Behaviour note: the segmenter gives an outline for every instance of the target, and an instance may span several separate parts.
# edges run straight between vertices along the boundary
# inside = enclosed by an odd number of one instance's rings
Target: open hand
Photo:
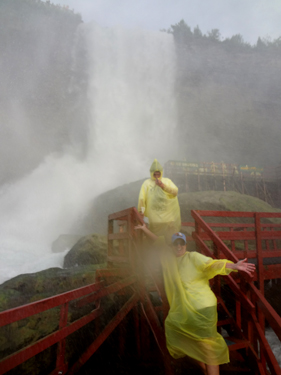
[[[246,258],[242,260],[241,260],[236,263],[236,269],[239,271],[246,272],[249,276],[253,277],[255,269],[255,265],[251,263],[247,263],[247,258]]]
[[[134,227],[135,230],[143,230],[147,227],[146,226],[145,224],[140,225],[140,224]]]

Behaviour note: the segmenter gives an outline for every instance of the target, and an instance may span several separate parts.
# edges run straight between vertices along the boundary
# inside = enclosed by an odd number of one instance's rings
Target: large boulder
[[[97,264],[105,263],[107,256],[107,238],[104,236],[96,234],[93,234],[88,236],[82,237],[71,249],[66,255],[64,259],[64,268],[68,268],[73,267],[84,265]]]
[[[227,211],[263,212],[277,212],[281,213],[281,210],[273,207],[264,201],[254,197],[233,191],[204,191],[200,192],[192,192],[179,194],[179,203],[180,205],[182,222],[188,222],[193,221],[191,214],[191,210],[204,210]]]
[[[233,191],[203,191],[199,192],[194,192],[182,193],[178,195],[181,212],[182,221],[193,221],[190,212],[192,210],[208,210],[231,211],[267,212],[281,212],[281,210],[274,208],[264,201],[254,197]],[[107,221],[108,215],[133,206],[137,207],[139,191],[144,180],[140,180],[119,187],[115,189],[108,191],[98,196],[94,201],[89,211],[80,224],[80,232],[90,233],[94,227],[95,232],[101,234],[106,234],[107,228]]]
[[[0,311],[7,310],[19,306],[30,303],[91,284],[95,282],[95,273],[96,269],[107,266],[105,264],[98,265],[78,266],[68,269],[53,268],[32,274],[20,275],[12,279],[7,281],[0,286]],[[57,330],[60,316],[60,306],[41,313],[0,328],[0,359],[5,357],[24,347],[33,343],[51,333]],[[51,372],[50,365],[55,361],[55,352],[50,349],[31,359],[11,372],[11,374],[46,374]],[[69,304],[68,321],[72,321],[76,319],[78,314],[84,314],[84,310],[77,310],[73,304]],[[85,330],[80,331],[80,339],[86,341],[85,334]],[[72,355],[73,343],[67,353]],[[110,307],[113,303],[108,297],[107,303]],[[85,308],[92,309],[94,308],[90,305]],[[71,342],[74,338],[70,338]]]
[[[0,287],[0,311],[8,309],[35,301],[44,298],[61,293],[90,284],[95,282],[95,272],[97,268],[102,268],[106,267],[107,248],[107,240],[105,236],[94,234],[90,236],[82,237],[72,248],[65,257],[64,263],[64,269],[58,268],[52,268],[35,273],[20,275],[5,282]]]
[[[95,272],[97,268],[105,267],[107,264],[97,264],[99,265],[77,266],[69,269],[53,268],[30,274],[23,274],[9,280],[0,285],[0,311],[6,310],[12,308],[29,303],[58,294],[90,284],[95,282]]]
[[[142,184],[145,179],[142,179],[137,181],[123,185],[111,190],[104,193],[95,198],[91,206],[77,229],[82,233],[91,233],[93,232],[105,235],[107,231],[108,221],[108,215],[131,207],[137,207],[138,201],[139,192]]]
[[[30,303],[91,284],[95,282],[95,272],[97,268],[106,268],[107,245],[107,241],[106,237],[93,234],[93,235],[81,238],[71,249],[65,258],[65,269],[53,268],[31,274],[20,275],[0,285],[0,311],[7,310],[19,306]],[[58,307],[33,316],[27,319],[0,328],[0,359],[42,338],[56,330],[58,327],[60,308]],[[52,351],[48,350],[37,360],[31,359],[20,366],[20,374],[42,374],[44,370],[49,374],[48,365],[54,361],[55,355]],[[78,310],[70,304],[68,316],[68,320],[72,321],[76,319],[78,314],[83,314],[85,309],[93,309],[91,305],[85,307],[84,310]],[[115,299],[110,296],[105,299],[107,308],[111,309]],[[79,340],[83,335],[83,342],[87,342],[87,330],[82,329],[80,333]],[[72,349],[68,350],[69,355],[73,355]],[[11,372],[16,374],[18,370],[16,369]]]
[[[63,252],[72,248],[78,241],[81,237],[81,235],[77,235],[61,234],[52,244],[52,251],[55,253]]]

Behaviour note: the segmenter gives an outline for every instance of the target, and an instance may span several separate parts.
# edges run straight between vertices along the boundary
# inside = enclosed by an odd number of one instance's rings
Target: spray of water
[[[90,119],[88,127],[86,156],[82,161],[75,156],[77,152],[70,147],[66,149],[63,155],[51,154],[31,173],[12,185],[2,187],[0,198],[0,213],[1,217],[0,236],[0,283],[21,273],[35,272],[52,266],[62,266],[65,253],[53,254],[51,250],[51,244],[59,235],[67,233],[74,234],[75,223],[86,213],[91,201],[99,194],[116,186],[148,176],[149,166],[155,157],[164,162],[173,155],[171,142],[176,122],[176,113],[174,95],[175,57],[173,41],[171,36],[160,32],[147,32],[139,30],[103,29],[95,24],[82,25],[80,32],[85,37],[89,58],[89,87],[88,96]]]
[[[160,32],[147,32],[139,30],[109,29],[103,29],[93,23],[87,26],[87,40],[90,53],[90,82],[89,95],[92,99],[91,113],[92,125],[89,130],[90,145],[89,150],[89,158],[99,159],[99,165],[106,166],[112,172],[112,165],[115,164],[114,169],[117,173],[113,180],[122,181],[140,177],[139,167],[146,166],[141,170],[147,174],[151,161],[156,155],[161,159],[167,159],[167,154],[171,154],[173,145],[170,141],[176,124],[174,89],[175,63],[175,55],[173,41],[171,36]]]

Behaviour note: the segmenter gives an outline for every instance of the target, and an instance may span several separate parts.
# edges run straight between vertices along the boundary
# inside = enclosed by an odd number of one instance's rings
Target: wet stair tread
[[[230,351],[241,349],[249,347],[250,343],[248,340],[243,339],[239,339],[235,337],[231,337],[227,336],[229,337],[224,337],[224,339],[227,344]]]
[[[229,374],[234,375],[242,373],[246,373],[251,374],[253,373],[253,370],[249,367],[243,367],[239,365],[234,365],[230,363],[231,364],[226,364],[220,365],[220,374]]]
[[[226,325],[233,324],[235,323],[233,319],[234,318],[226,318],[228,319],[221,320],[217,322],[217,326],[221,326]]]

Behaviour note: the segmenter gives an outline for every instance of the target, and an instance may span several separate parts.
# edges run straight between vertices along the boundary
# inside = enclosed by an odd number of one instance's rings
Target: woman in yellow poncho
[[[155,241],[155,246],[160,249],[162,267],[164,279],[165,289],[170,308],[165,324],[166,345],[172,357],[177,358],[188,356],[196,360],[207,375],[219,375],[219,365],[225,363],[229,362],[229,355],[227,346],[223,338],[217,331],[217,300],[209,285],[209,280],[218,275],[226,275],[233,271],[243,271],[252,276],[255,266],[249,263],[246,263],[247,259],[241,260],[235,264],[228,260],[216,260],[205,256],[197,252],[190,252],[186,251],[186,240],[185,235],[181,233],[177,233],[172,236],[172,245],[173,251],[167,246],[163,237],[158,237],[151,233],[144,225],[135,227],[142,230],[151,238]]]
[[[178,189],[174,183],[169,179],[163,177],[163,169],[160,163],[155,159],[152,164],[150,170],[151,178],[144,181],[140,190],[138,204],[138,211],[149,219],[149,227],[150,231],[157,235],[164,235],[166,231],[169,227],[173,227],[176,230],[180,230],[181,224],[180,210],[177,195]]]

